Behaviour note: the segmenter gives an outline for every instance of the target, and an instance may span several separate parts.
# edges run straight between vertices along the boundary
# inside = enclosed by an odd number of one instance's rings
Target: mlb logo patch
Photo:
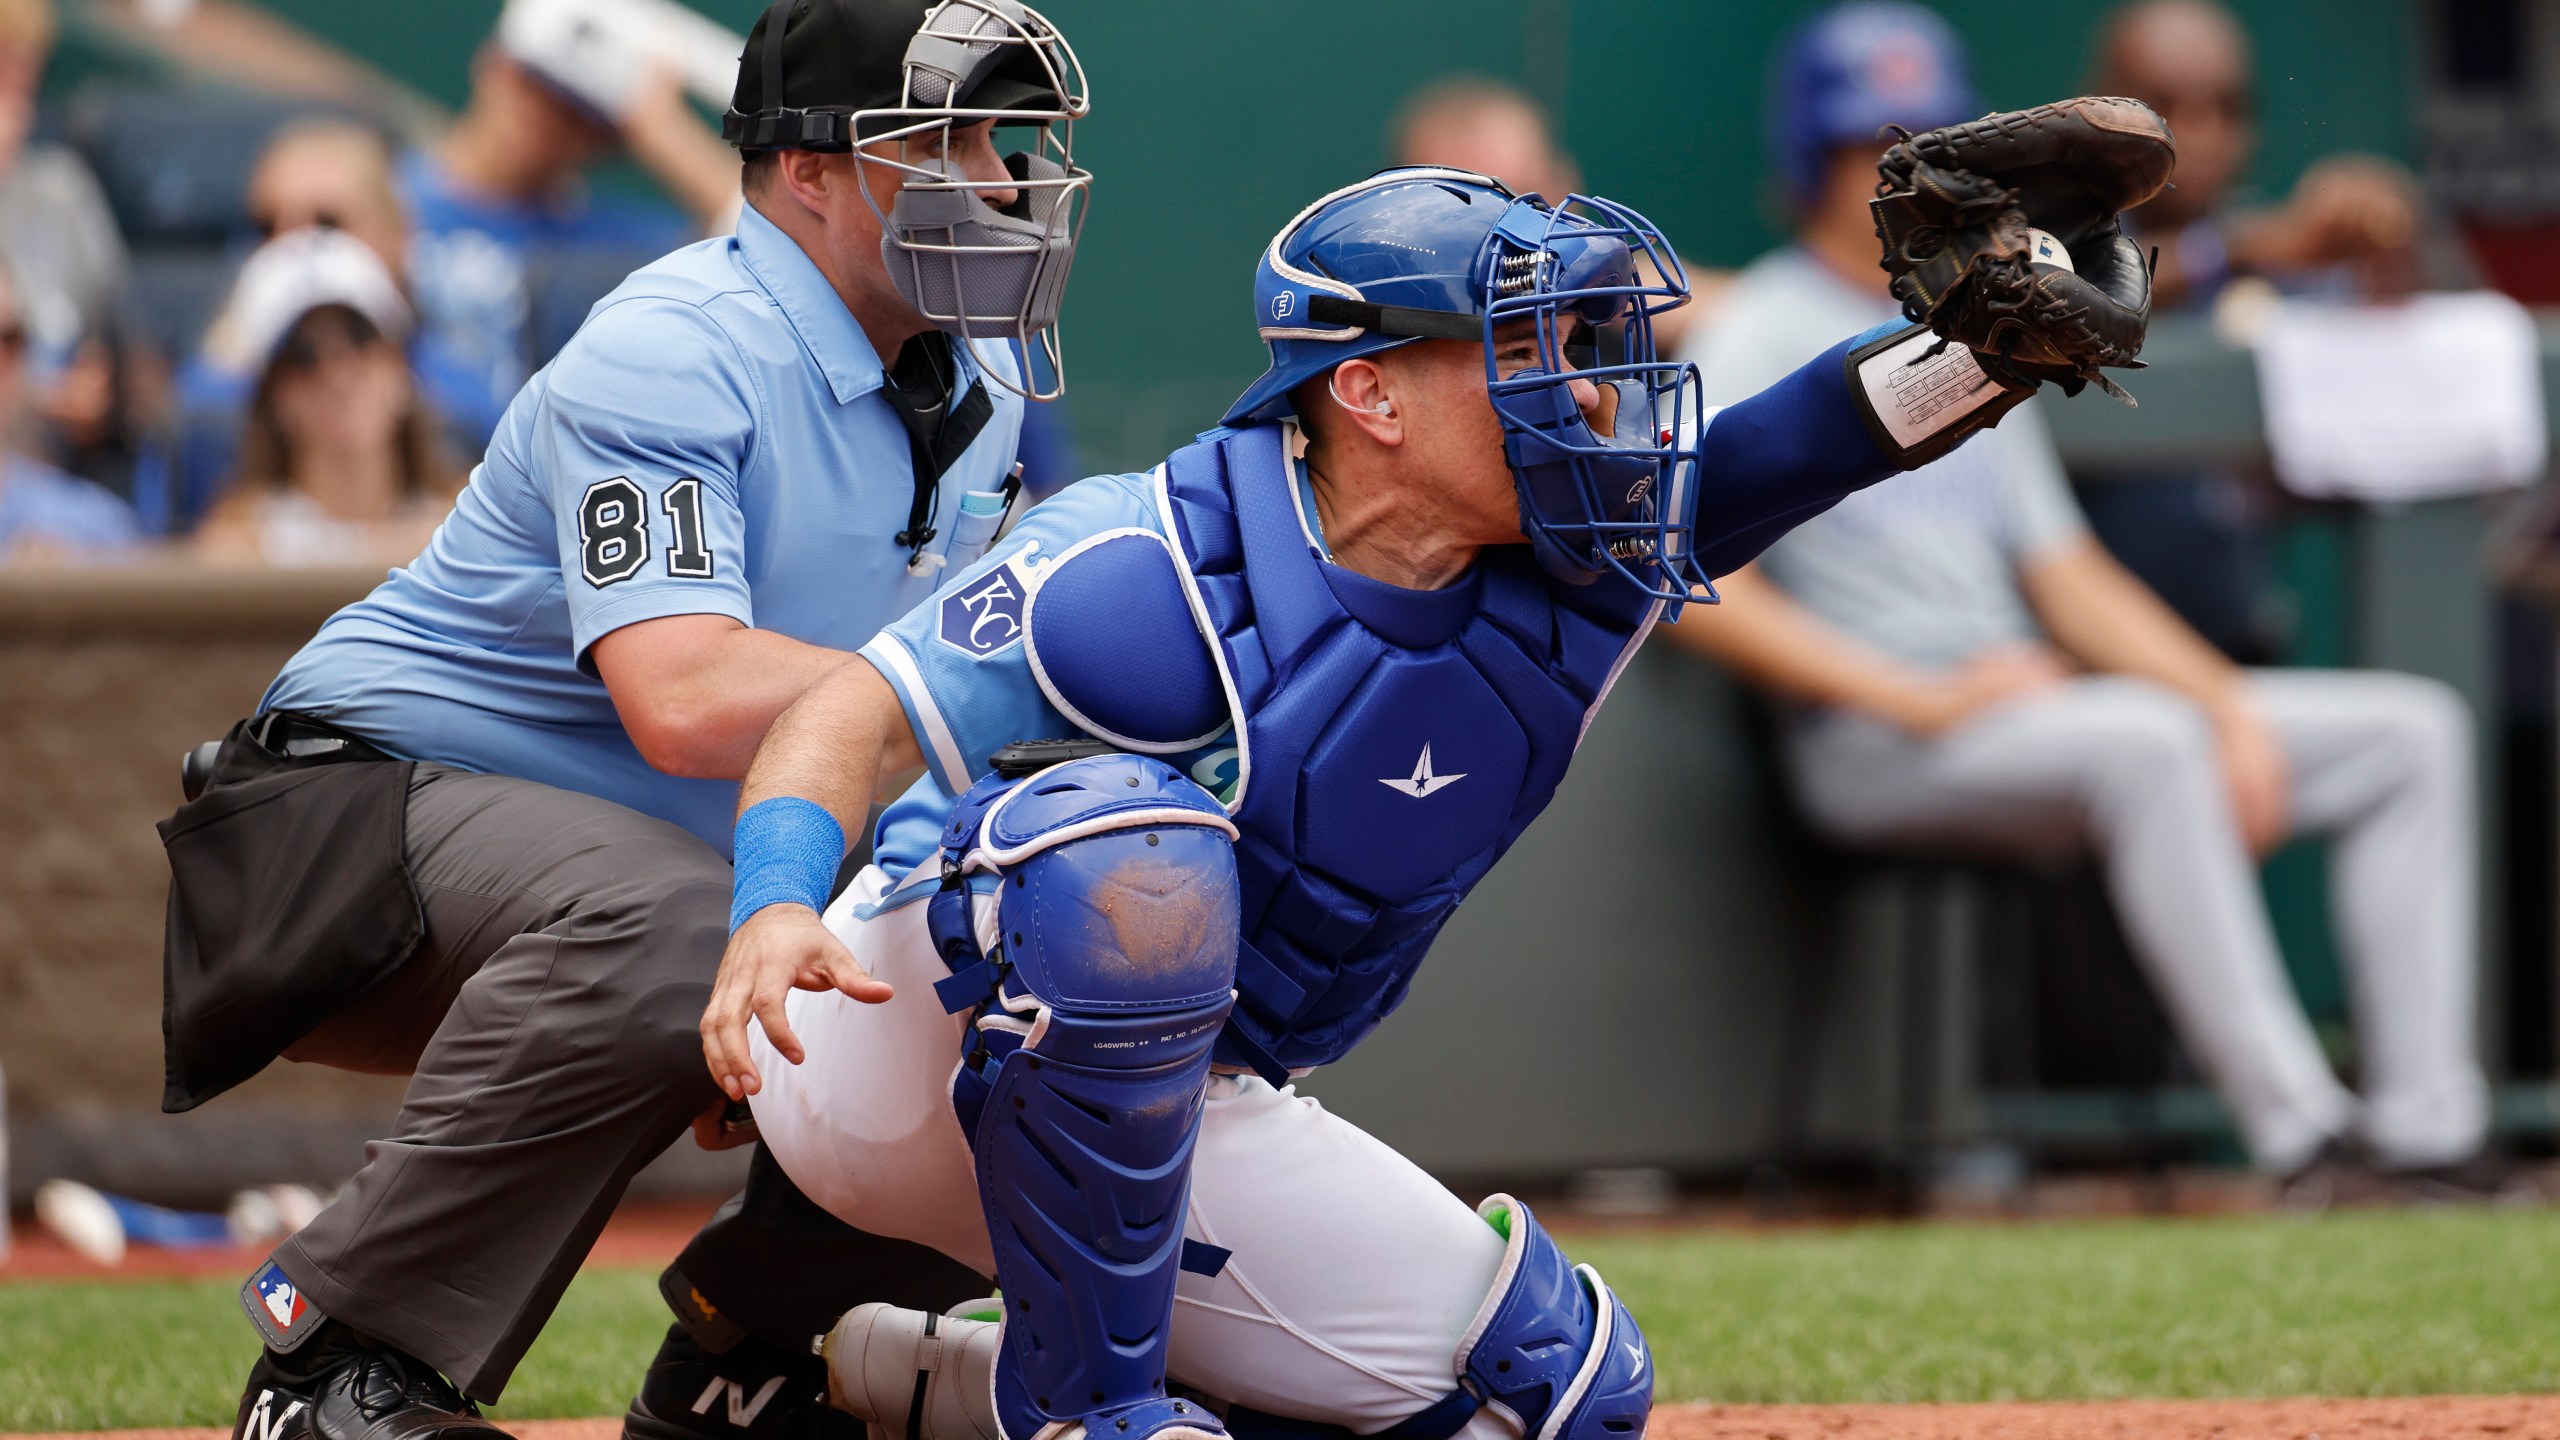
[[[260,1267],[244,1285],[241,1298],[245,1309],[272,1349],[280,1353],[289,1353],[316,1331],[324,1317],[272,1259]]]
[[[1009,560],[947,596],[940,604],[937,633],[940,642],[975,659],[986,659],[1020,642],[1023,635],[1023,614],[1027,588]]]
[[[274,1263],[270,1262],[253,1279],[253,1285],[266,1312],[279,1328],[288,1328],[308,1310],[308,1302],[297,1288]]]

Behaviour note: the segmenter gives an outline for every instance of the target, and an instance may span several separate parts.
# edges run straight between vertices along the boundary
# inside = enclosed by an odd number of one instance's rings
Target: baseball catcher
[[[752,1104],[770,1152],[815,1202],[864,1229],[931,1245],[997,1280],[997,1321],[863,1307],[835,1335],[838,1402],[893,1433],[1033,1440],[1221,1440],[1221,1436],[1620,1440],[1643,1431],[1653,1372],[1641,1328],[1593,1269],[1573,1265],[1525,1206],[1499,1195],[1474,1208],[1291,1085],[1357,1046],[1400,1001],[1442,924],[1551,799],[1594,712],[1644,636],[1795,524],[1998,417],[1992,399],[2036,383],[2013,342],[1994,379],[1960,340],[1921,364],[1937,395],[1913,397],[1899,372],[1933,337],[1897,323],[1843,341],[1757,396],[1702,413],[1695,369],[1656,354],[1652,320],[1688,297],[1678,260],[1644,217],[1603,199],[1517,196],[1486,175],[1420,166],[1386,171],[1308,205],[1261,254],[1253,301],[1272,364],[1212,430],[1150,471],[1072,485],[792,707],[759,749],[742,796],[732,940],[702,1030],[713,1077]],[[829,885],[878,775],[920,761],[928,774],[882,818],[873,867],[831,904]]]

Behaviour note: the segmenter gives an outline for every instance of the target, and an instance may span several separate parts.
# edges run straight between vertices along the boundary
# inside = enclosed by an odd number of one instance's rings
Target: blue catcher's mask
[[[1325,196],[1284,227],[1263,255],[1255,287],[1259,329],[1272,351],[1271,368],[1226,413],[1228,426],[1290,415],[1292,390],[1341,363],[1424,338],[1472,340],[1483,345],[1491,403],[1502,425],[1524,531],[1542,568],[1577,586],[1614,574],[1675,607],[1709,585],[1692,552],[1701,392],[1695,367],[1658,358],[1651,321],[1689,298],[1685,275],[1661,232],[1632,209],[1577,195],[1554,207],[1538,196],[1517,197],[1491,177],[1434,167],[1403,167]],[[1524,330],[1536,339],[1537,360],[1507,376],[1498,371],[1496,338],[1514,342]],[[1574,396],[1575,381],[1601,386],[1606,434],[1596,431]]]

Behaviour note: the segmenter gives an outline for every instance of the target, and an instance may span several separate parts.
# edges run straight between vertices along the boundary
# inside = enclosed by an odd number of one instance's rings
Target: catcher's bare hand
[[[791,990],[836,990],[865,1003],[882,1003],[893,997],[893,987],[870,976],[809,906],[785,903],[762,908],[732,935],[700,1026],[706,1060],[714,1079],[732,1100],[742,1100],[759,1092],[762,1079],[751,1058],[748,1031],[750,1017],[761,1025],[776,1051],[795,1066],[805,1060],[805,1050],[787,1021],[786,1000]]]

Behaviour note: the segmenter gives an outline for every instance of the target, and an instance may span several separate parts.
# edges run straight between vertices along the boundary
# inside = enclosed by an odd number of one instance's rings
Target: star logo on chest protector
[[[1433,773],[1431,746],[1426,742],[1410,777],[1384,777],[1379,782],[1400,793],[1416,798],[1425,798],[1466,777],[1466,773],[1437,774]]]

